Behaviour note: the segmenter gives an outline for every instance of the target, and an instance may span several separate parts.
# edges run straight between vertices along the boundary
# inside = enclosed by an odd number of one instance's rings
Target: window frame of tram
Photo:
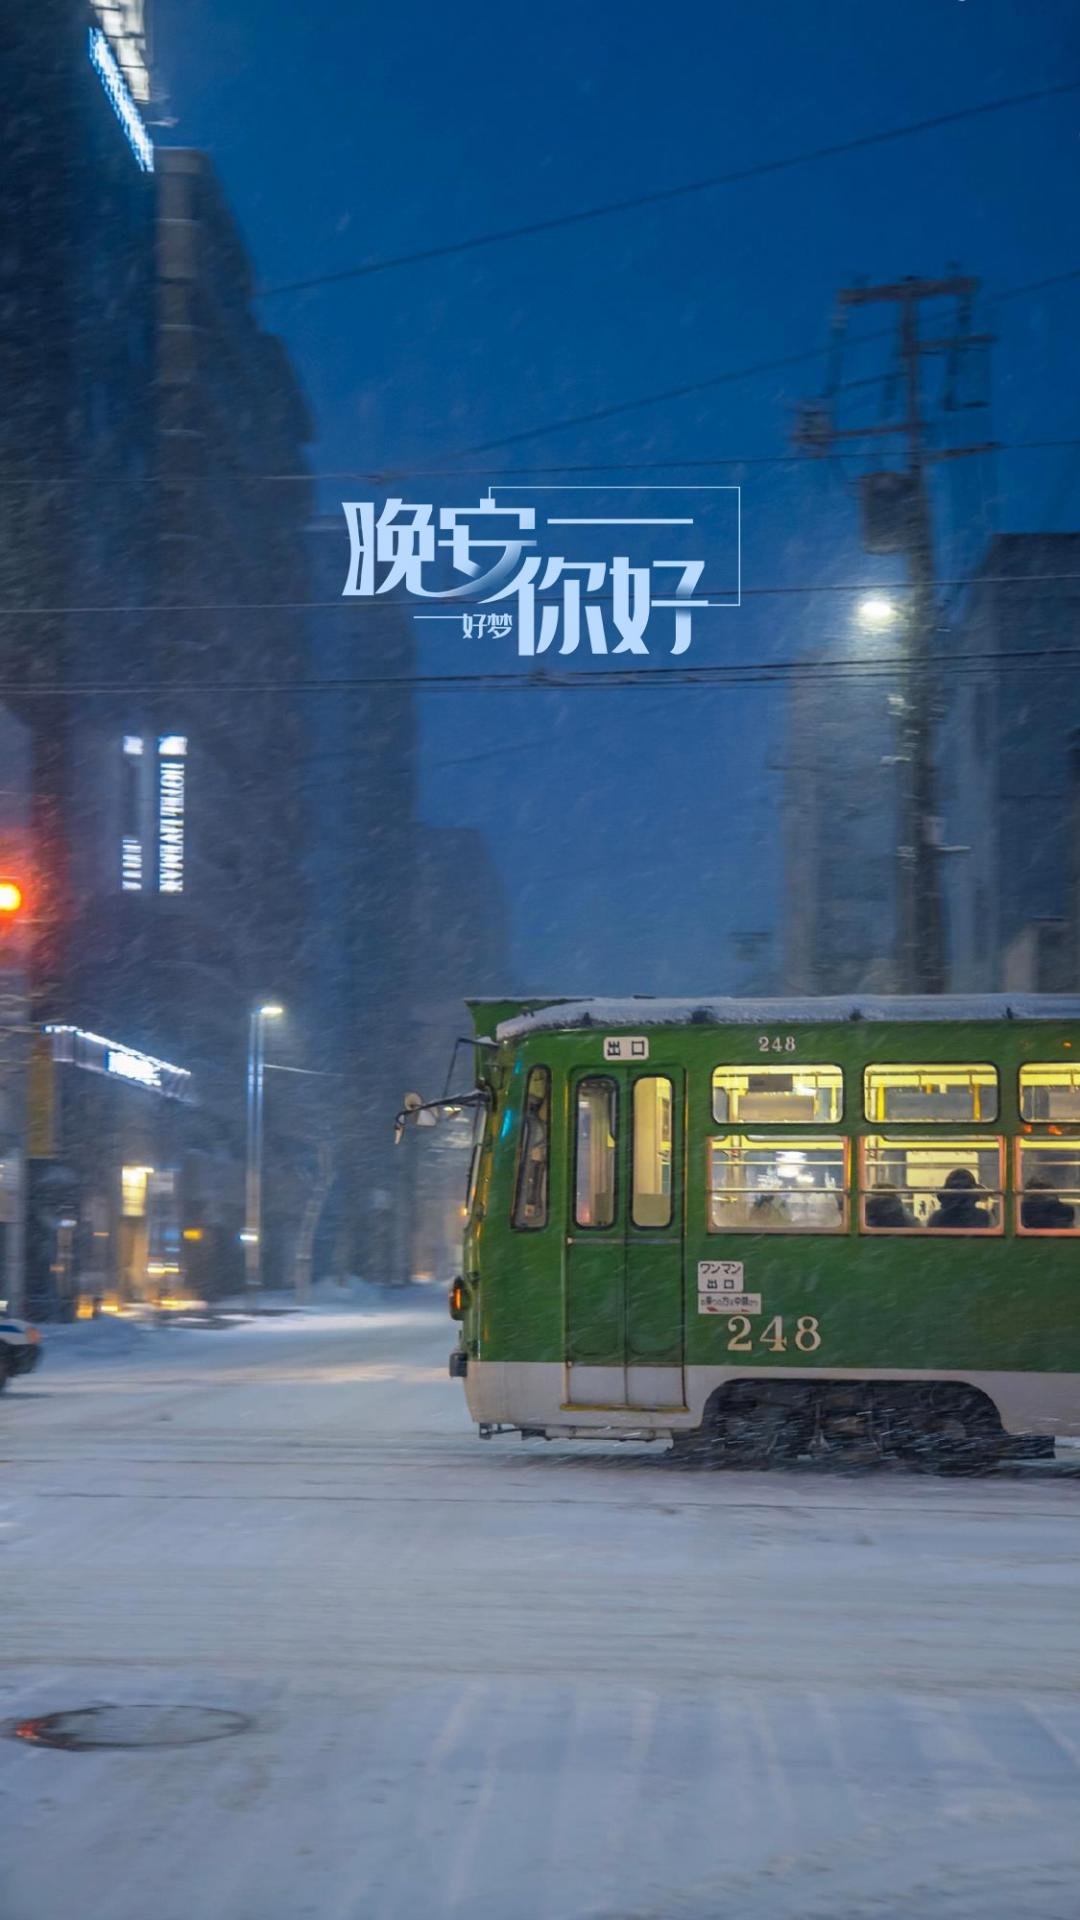
[[[951,1238],[963,1232],[981,1238],[999,1238],[1005,1233],[1006,1167],[1006,1141],[1001,1135],[934,1137],[921,1132],[908,1135],[867,1134],[860,1141],[859,1168],[859,1232],[871,1236],[926,1236]],[[877,1220],[868,1219],[868,1208],[879,1196],[883,1204]],[[992,1156],[996,1171],[993,1181],[988,1183],[986,1161]],[[962,1181],[949,1185],[950,1178],[958,1173],[969,1175],[972,1185]],[[912,1170],[926,1177],[911,1179]]]
[[[1080,1133],[1080,1063],[1060,1062],[1025,1062],[1018,1070],[1018,1104],[1021,1120],[1027,1123],[1050,1125],[1065,1123]],[[1051,1095],[1064,1092],[1068,1098],[1068,1111],[1054,1110]],[[1041,1093],[1046,1096],[1044,1101],[1028,1098]],[[1040,1103],[1046,1109],[1041,1112],[1031,1110]]]
[[[588,1074],[577,1080],[574,1091],[573,1223],[576,1230],[584,1232],[609,1232],[616,1225],[621,1197],[619,1173],[619,1086],[615,1079],[608,1075]],[[591,1197],[593,1201],[600,1196],[610,1196],[610,1217],[600,1220],[582,1217],[582,1189],[581,1185],[583,1093],[603,1089],[605,1096],[607,1141],[602,1150],[604,1162],[610,1174],[610,1186],[601,1187],[593,1183],[591,1187]]]
[[[835,1237],[848,1233],[850,1222],[850,1191],[851,1137],[732,1133],[711,1137],[706,1144],[707,1233],[713,1235],[778,1233]],[[745,1218],[718,1221],[717,1202],[725,1197],[742,1202]],[[726,1165],[744,1175],[738,1186],[719,1184],[716,1179],[717,1156],[726,1156]],[[816,1221],[806,1207],[792,1209],[793,1202],[826,1199],[831,1205],[819,1211]],[[838,1169],[840,1180],[831,1186],[811,1179],[815,1162],[824,1174]],[[766,1171],[767,1181],[748,1182],[746,1174],[759,1168]]]
[[[642,1074],[631,1083],[631,1192],[630,1225],[640,1231],[661,1231],[671,1228],[674,1217],[675,1084],[669,1074]],[[657,1202],[667,1202],[662,1217],[639,1219],[639,1205]],[[639,1104],[651,1091],[655,1097],[655,1112],[639,1116]],[[666,1089],[666,1117],[664,1113],[665,1096],[661,1089]]]
[[[534,1065],[527,1073],[518,1131],[517,1153],[511,1205],[511,1226],[517,1232],[540,1232],[548,1227],[550,1215],[551,1121],[551,1069],[545,1065]],[[531,1175],[536,1175],[538,1184],[530,1190],[539,1197],[529,1198]]]
[[[880,1062],[867,1063],[863,1072],[863,1116],[868,1124],[880,1128],[898,1126],[990,1126],[999,1123],[1001,1108],[1000,1076],[996,1066],[988,1062],[953,1061],[932,1063]],[[893,1102],[900,1110],[890,1110],[889,1094],[909,1096],[906,1112],[903,1099]],[[993,1088],[993,1110],[984,1110],[983,1093]],[[971,1098],[965,1111],[956,1095],[966,1087]],[[923,1098],[917,1106],[911,1096]],[[954,1110],[942,1111],[943,1104]]]
[[[740,1065],[725,1063],[713,1068],[711,1084],[711,1107],[714,1124],[742,1130],[760,1125],[780,1125],[792,1127],[841,1125],[844,1118],[844,1069],[834,1064],[782,1065],[755,1061]],[[827,1101],[827,1111],[805,1111],[808,1105],[814,1110]]]
[[[1080,1235],[1080,1125],[1071,1132],[1018,1137],[1014,1143],[1014,1175],[1015,1233],[1022,1238],[1074,1238]],[[1067,1162],[1071,1178],[1066,1185],[1048,1176],[1063,1170]],[[1031,1224],[1033,1206],[1044,1209],[1044,1223]],[[1071,1222],[1061,1222],[1052,1209],[1071,1210]]]

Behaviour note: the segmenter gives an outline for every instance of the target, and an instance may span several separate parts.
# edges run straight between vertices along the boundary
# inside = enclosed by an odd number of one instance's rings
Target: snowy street
[[[0,1401],[2,1702],[4,1720],[98,1703],[199,1703],[249,1716],[248,1729],[208,1745],[67,1752],[0,1740],[0,1913],[16,1920],[458,1920],[1060,1920],[1074,1920],[1080,1900],[1080,1617],[1076,1573],[1080,1480],[1033,1467],[969,1482],[890,1472],[715,1473],[670,1466],[657,1451],[476,1439],[445,1362],[454,1332],[436,1300],[279,1316],[221,1330],[77,1328]]]

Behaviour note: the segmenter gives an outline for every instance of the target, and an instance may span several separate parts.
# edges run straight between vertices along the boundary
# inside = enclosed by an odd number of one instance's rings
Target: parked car
[[[32,1371],[38,1365],[41,1355],[41,1337],[38,1329],[20,1318],[7,1314],[6,1303],[0,1302],[0,1392],[11,1376]]]

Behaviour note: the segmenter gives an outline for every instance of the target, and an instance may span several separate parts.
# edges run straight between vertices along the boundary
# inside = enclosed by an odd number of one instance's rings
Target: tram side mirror
[[[394,1131],[394,1145],[400,1144],[406,1125],[411,1121],[419,1127],[432,1127],[437,1124],[438,1116],[436,1111],[425,1106],[421,1094],[410,1092],[404,1095],[402,1109],[396,1117]]]

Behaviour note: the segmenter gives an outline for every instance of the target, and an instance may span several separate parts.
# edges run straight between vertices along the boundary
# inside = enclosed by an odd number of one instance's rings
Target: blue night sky
[[[820,388],[823,360],[530,439],[502,454],[470,455],[489,440],[824,344],[838,286],[962,268],[984,282],[983,322],[995,332],[992,412],[964,415],[963,432],[1008,443],[1080,436],[1074,368],[1080,281],[994,308],[994,293],[1080,265],[1075,213],[1080,172],[1080,94],[1070,94],[866,151],[478,252],[262,302],[261,317],[287,340],[314,408],[319,469],[615,465],[636,480],[642,463],[767,458],[785,453],[794,403]],[[605,3],[452,9],[417,0],[407,9],[285,0],[153,0],[154,62],[177,125],[162,137],[211,151],[266,287],[641,193],[1059,82],[1080,70],[1075,10],[1068,0],[765,0],[763,5]],[[630,691],[425,693],[421,702],[424,818],[484,827],[510,896],[514,940],[509,988],[689,992],[730,987],[730,932],[777,924],[783,688],[666,688],[645,682]],[[742,482],[745,584],[759,586],[884,578],[857,549],[855,503],[838,465],[664,469],[655,478]],[[950,473],[940,501],[943,575],[969,563],[987,531],[1076,527],[1080,518],[1080,451],[1009,452]],[[850,630],[849,601],[830,594],[753,599],[693,644],[692,665],[790,656]],[[425,667],[514,669],[513,642],[466,643],[455,636],[425,644]],[[866,374],[883,361],[853,346],[843,373]],[[488,476],[455,483],[463,505]],[[963,519],[964,539],[948,541],[950,515]]]

